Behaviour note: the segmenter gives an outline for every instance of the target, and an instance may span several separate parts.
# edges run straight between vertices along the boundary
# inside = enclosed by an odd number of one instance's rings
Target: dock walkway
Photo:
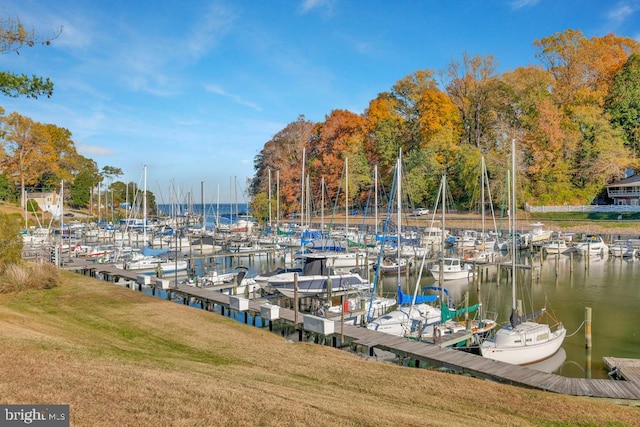
[[[613,374],[621,379],[634,382],[640,384],[640,360],[627,358],[607,357],[603,358],[605,364]]]
[[[633,359],[626,359],[624,366],[620,363],[621,359],[605,358],[605,364],[621,368],[624,380],[569,378],[536,370],[528,367],[508,364],[450,348],[441,348],[437,345],[387,334],[361,327],[335,322],[335,333],[331,334],[335,347],[338,341],[352,349],[372,355],[375,349],[388,351],[402,358],[408,358],[415,361],[417,366],[433,366],[459,373],[503,383],[569,395],[632,400],[640,400],[640,361]],[[183,296],[183,300],[193,299],[200,302],[202,307],[219,305],[224,310],[231,310],[231,296],[205,288],[199,288],[175,282],[169,289],[164,289],[170,294],[177,294]],[[64,268],[77,271],[82,270],[85,275],[94,275],[98,272],[108,276],[118,276],[135,281],[138,274],[106,265],[79,262]],[[295,326],[298,331],[302,332],[305,314],[287,308],[279,307],[279,319]],[[248,311],[259,316],[265,300],[248,300]]]

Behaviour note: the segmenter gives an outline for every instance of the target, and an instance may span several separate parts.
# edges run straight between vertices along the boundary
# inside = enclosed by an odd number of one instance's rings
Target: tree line
[[[533,42],[540,65],[523,66],[504,73],[497,73],[497,60],[491,55],[471,55],[465,52],[442,70],[418,70],[398,80],[390,90],[377,95],[362,114],[340,109],[331,111],[322,122],[313,123],[301,115],[273,136],[254,159],[255,175],[249,188],[254,215],[265,219],[271,193],[271,205],[278,198],[280,212],[284,214],[299,210],[303,188],[310,194],[306,198],[318,209],[321,199],[342,206],[348,193],[350,206],[365,206],[369,203],[375,168],[381,189],[391,189],[395,164],[401,149],[403,154],[403,190],[413,206],[433,206],[442,176],[446,174],[452,198],[460,209],[473,209],[479,205],[478,192],[481,158],[485,159],[493,201],[503,204],[512,139],[517,141],[518,204],[588,204],[606,200],[605,184],[624,177],[626,171],[637,169],[640,144],[640,44],[634,39],[612,35],[587,38],[578,30],[569,29]],[[344,175],[348,163],[348,180]]]
[[[99,205],[117,212],[121,203],[133,204],[133,199],[141,200],[140,190],[134,182],[126,183],[115,180],[124,173],[119,167],[105,166],[100,170],[95,161],[78,153],[70,131],[56,125],[37,122],[16,112],[5,115],[0,107],[0,171],[0,199],[11,202],[18,201],[24,209],[29,195],[35,193],[60,191],[64,180],[64,202],[66,206],[76,209],[90,209],[96,214]],[[151,213],[155,208],[155,199],[152,192],[147,191],[147,203]]]
[[[21,208],[27,206],[28,194],[32,193],[60,191],[63,180],[65,184],[64,203],[72,208],[98,210],[98,205],[113,208],[125,202],[132,202],[139,191],[136,184],[113,181],[123,174],[121,169],[113,166],[105,166],[100,170],[95,161],[78,153],[70,131],[57,125],[37,122],[16,112],[6,115],[4,109],[0,106],[0,200],[20,202]],[[8,52],[19,52],[23,47],[48,46],[61,33],[61,28],[48,37],[41,37],[32,30],[27,30],[18,18],[0,18],[0,54]],[[22,96],[35,99],[41,96],[53,96],[54,85],[48,77],[30,76],[0,71],[0,93],[12,97]],[[152,192],[147,191],[147,202],[151,213],[155,208],[155,199]]]

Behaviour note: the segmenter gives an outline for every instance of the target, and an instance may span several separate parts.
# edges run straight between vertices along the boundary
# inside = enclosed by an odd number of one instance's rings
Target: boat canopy
[[[413,296],[411,295],[405,294],[402,292],[401,285],[398,285],[397,298],[398,306],[411,304],[413,301]],[[415,303],[417,304],[421,303],[425,303],[434,302],[438,300],[438,295],[417,295]]]
[[[537,318],[541,316],[545,312],[545,308],[536,311],[532,313],[527,313],[520,315],[517,314],[516,310],[512,310],[510,318],[510,322],[512,327],[514,328],[520,324],[528,320]]]
[[[453,319],[466,313],[471,313],[476,311],[480,309],[481,304],[477,304],[470,306],[467,308],[456,309],[452,309],[448,307],[443,303],[441,303],[441,313],[442,321],[445,322],[449,320]]]

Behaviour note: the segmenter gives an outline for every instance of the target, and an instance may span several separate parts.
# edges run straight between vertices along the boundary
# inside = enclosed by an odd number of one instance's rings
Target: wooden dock
[[[334,333],[326,336],[334,347],[346,347],[357,352],[373,356],[375,349],[385,350],[401,358],[414,360],[416,367],[435,367],[459,373],[503,383],[568,395],[631,400],[640,400],[640,360],[632,359],[604,358],[606,364],[611,367],[617,367],[625,380],[569,378],[536,370],[528,367],[508,364],[450,348],[442,348],[438,345],[391,335],[361,327],[335,322]],[[185,303],[189,301],[199,302],[202,308],[213,310],[215,306],[219,307],[223,315],[230,312],[232,296],[204,288],[199,288],[179,283],[173,283],[166,291],[169,299],[172,295],[180,295]],[[105,278],[118,276],[134,282],[138,274],[106,265],[95,264],[89,265],[79,262],[65,267],[70,270],[81,271],[85,274],[94,276],[98,271]],[[303,340],[303,325],[306,314],[289,309],[279,307],[279,321],[292,325],[299,333],[299,339]],[[253,319],[259,316],[266,300],[248,300],[248,312],[253,315]],[[244,316],[247,323],[248,316]],[[270,329],[273,322],[269,322]]]
[[[627,358],[604,357],[603,360],[609,371],[611,376],[617,377],[623,380],[630,381],[640,384],[640,360]]]

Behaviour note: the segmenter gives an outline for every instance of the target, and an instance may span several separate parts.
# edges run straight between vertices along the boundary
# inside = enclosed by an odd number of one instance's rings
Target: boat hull
[[[297,293],[299,297],[326,294],[330,288],[332,292],[363,290],[370,289],[372,285],[356,273],[343,273],[329,276],[323,275],[299,275],[297,278]],[[279,292],[288,297],[293,298],[296,291],[294,288],[295,275],[298,273],[289,272],[278,274],[267,278],[265,287],[269,290]]]
[[[507,363],[518,365],[526,365],[544,360],[552,356],[560,349],[566,334],[566,329],[561,326],[552,333],[548,325],[531,322],[525,322],[515,327],[507,326],[497,331],[493,339],[484,341],[480,346],[480,350],[483,357]]]

